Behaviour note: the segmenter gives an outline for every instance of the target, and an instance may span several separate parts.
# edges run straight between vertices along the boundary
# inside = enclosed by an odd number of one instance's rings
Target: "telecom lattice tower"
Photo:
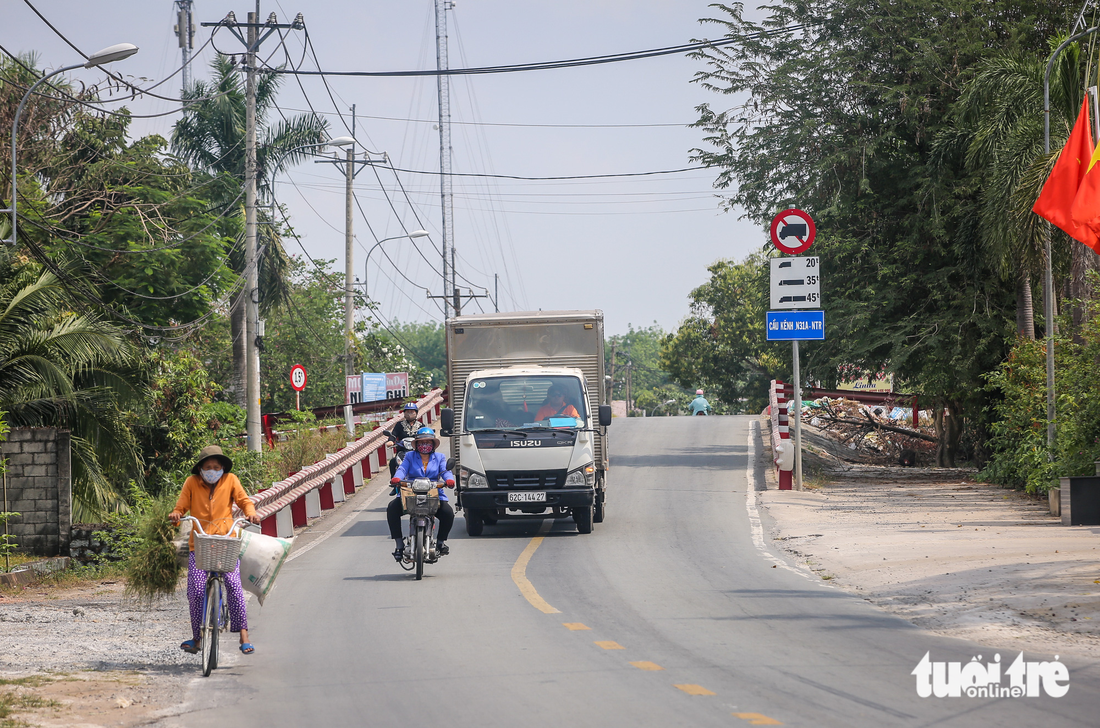
[[[437,76],[437,84],[439,115],[440,157],[440,179],[444,297],[444,307],[445,317],[449,317],[450,312],[457,307],[455,293],[455,259],[453,235],[453,211],[451,165],[452,157],[449,94],[449,76],[439,72]],[[435,0],[437,60],[437,71],[446,71],[449,67],[446,11],[454,8],[452,0]]]
[[[193,44],[195,32],[195,27],[193,23],[192,6],[192,0],[173,0],[177,10],[177,21],[174,30],[178,38],[182,56],[182,88],[185,92],[190,85],[191,79],[191,71],[189,63],[193,49]]]

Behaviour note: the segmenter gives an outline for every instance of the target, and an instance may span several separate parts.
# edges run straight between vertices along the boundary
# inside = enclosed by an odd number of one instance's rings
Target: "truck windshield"
[[[584,396],[580,381],[576,377],[562,376],[517,376],[473,379],[467,387],[465,409],[465,431],[507,428],[583,428],[587,416]]]

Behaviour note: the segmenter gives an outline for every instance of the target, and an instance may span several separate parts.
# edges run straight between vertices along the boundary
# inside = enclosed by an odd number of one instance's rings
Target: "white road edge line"
[[[286,564],[305,554],[318,545],[322,543],[334,534],[343,531],[346,525],[355,518],[360,516],[386,489],[384,484],[373,494],[366,499],[359,508],[354,510],[335,526],[331,528],[323,534],[299,550],[294,551],[287,559]]]
[[[748,438],[748,462],[746,470],[747,489],[746,494],[746,504],[753,542],[764,558],[771,562],[776,566],[813,580],[811,576],[805,572],[791,566],[781,559],[773,555],[766,547],[760,514],[757,504],[757,488],[756,463],[760,453],[756,450],[757,437],[760,427],[760,423],[754,419],[750,424],[750,432]]]

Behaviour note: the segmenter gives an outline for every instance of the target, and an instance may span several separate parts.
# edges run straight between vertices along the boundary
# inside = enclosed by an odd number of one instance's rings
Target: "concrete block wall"
[[[0,503],[1,509],[22,514],[9,520],[9,533],[14,536],[20,551],[43,556],[68,555],[72,508],[70,432],[54,428],[13,428],[8,434],[6,442],[0,443],[0,455],[7,460],[7,479],[6,502]]]

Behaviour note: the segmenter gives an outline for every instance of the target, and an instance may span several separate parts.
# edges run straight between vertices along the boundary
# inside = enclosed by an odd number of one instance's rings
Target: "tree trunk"
[[[1017,325],[1017,334],[1031,340],[1035,339],[1034,313],[1031,283],[1029,277],[1026,273],[1021,272],[1017,280],[1016,291]]]
[[[962,432],[962,424],[961,414],[957,403],[949,401],[937,401],[935,405],[934,420],[937,442],[935,457],[937,467],[956,468],[956,457]]]
[[[1069,296],[1075,300],[1072,312],[1072,319],[1074,331],[1074,339],[1081,343],[1078,333],[1085,321],[1087,301],[1091,298],[1091,287],[1088,282],[1087,271],[1098,269],[1098,257],[1096,253],[1086,246],[1075,241],[1072,244],[1071,273],[1069,283]]]
[[[245,343],[246,333],[246,322],[245,289],[240,292],[233,300],[231,311],[231,325],[233,368],[232,382],[234,401],[237,405],[244,407],[247,405],[246,376],[246,368],[247,364]]]

